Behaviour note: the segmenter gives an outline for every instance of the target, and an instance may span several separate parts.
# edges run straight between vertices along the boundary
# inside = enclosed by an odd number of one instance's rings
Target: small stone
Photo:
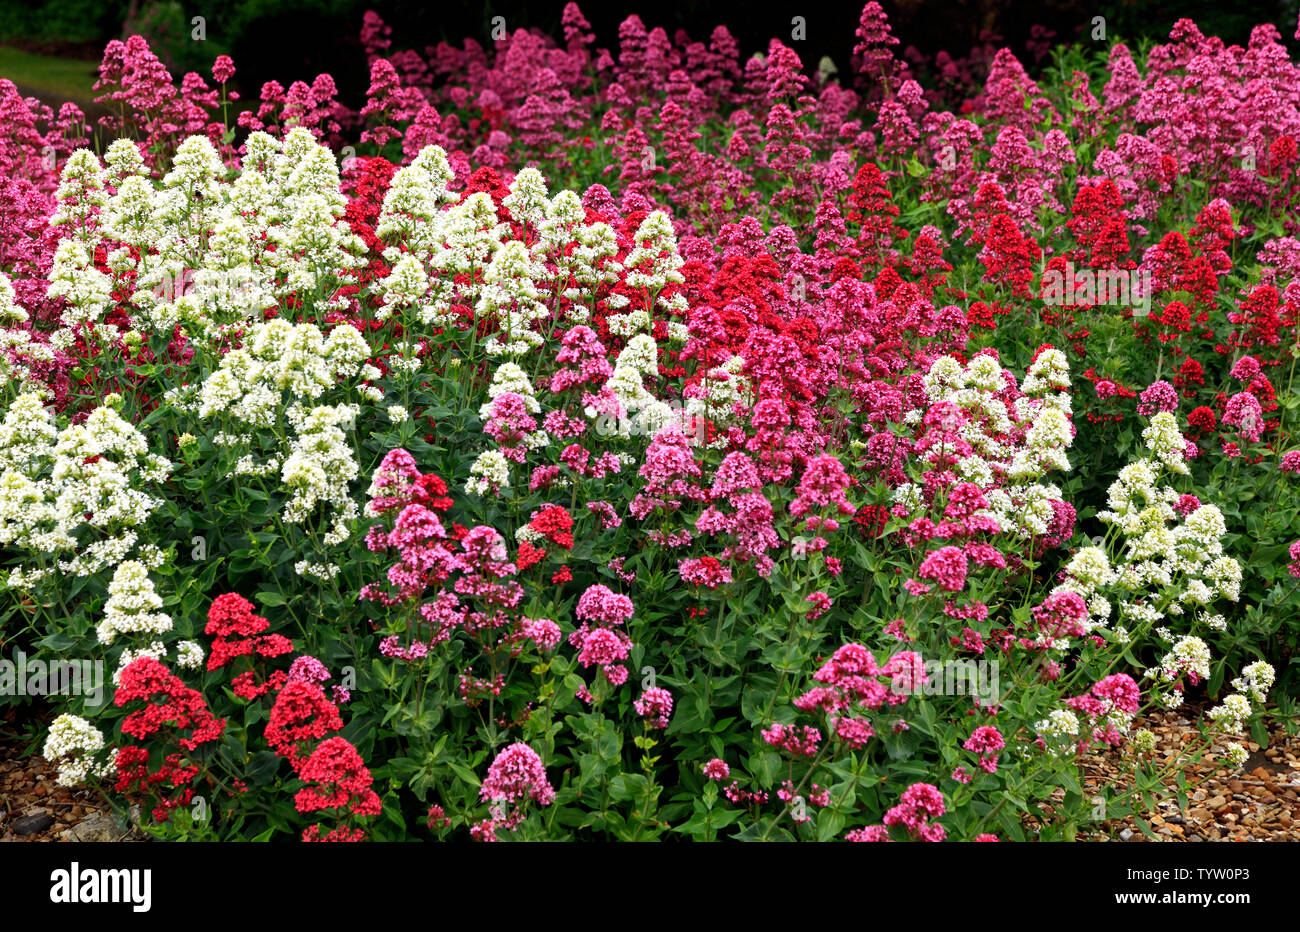
[[[1217,810],[1221,809],[1227,805],[1227,799],[1219,794],[1206,801],[1206,808],[1212,810]]]
[[[115,818],[107,813],[92,813],[90,817],[73,826],[62,833],[61,839],[65,841],[82,842],[108,842],[115,841],[119,838],[121,831]]]
[[[1133,836],[1132,830],[1125,828],[1119,833],[1119,837],[1124,841],[1130,840]]]
[[[47,812],[42,811],[31,815],[27,815],[14,820],[11,827],[14,833],[20,835],[31,835],[47,830],[54,822],[54,818]]]

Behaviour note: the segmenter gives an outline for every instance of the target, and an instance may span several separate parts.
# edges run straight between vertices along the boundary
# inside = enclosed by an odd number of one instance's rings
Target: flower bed
[[[1300,253],[1294,234],[1300,75],[1269,25],[1244,50],[1204,36],[1186,19],[1140,64],[1117,42],[1103,68],[1080,46],[1062,46],[1037,82],[1005,48],[979,87],[924,90],[874,1],[863,9],[853,70],[843,84],[805,75],[796,49],[779,41],[744,63],[724,27],[703,44],[627,19],[614,52],[598,49],[576,4],[566,7],[562,41],[520,30],[483,45],[401,51],[373,13],[362,27],[373,83],[363,108],[342,106],[329,76],[262,88],[259,105],[231,121],[233,61],[176,82],[137,35],[105,50],[97,143],[74,106],[53,115],[0,79],[0,334],[0,537],[8,578],[3,644],[51,673],[34,691],[11,682],[2,701],[42,693],[59,709],[42,747],[65,783],[99,785],[162,839],[1006,840],[1076,838],[1169,792],[1154,738],[1134,717],[1209,700],[1177,761],[1245,762],[1244,734],[1266,744],[1266,717],[1295,715],[1300,561],[1295,417]],[[1113,786],[1084,785],[1081,763],[1106,748],[1126,762]],[[76,664],[102,688],[52,689],[54,670]]]

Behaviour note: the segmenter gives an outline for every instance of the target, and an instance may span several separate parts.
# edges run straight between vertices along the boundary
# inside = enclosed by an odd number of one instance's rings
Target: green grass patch
[[[94,63],[82,60],[35,54],[8,47],[0,46],[0,76],[33,91],[83,102],[91,101],[95,95],[92,88],[97,76],[97,67]]]

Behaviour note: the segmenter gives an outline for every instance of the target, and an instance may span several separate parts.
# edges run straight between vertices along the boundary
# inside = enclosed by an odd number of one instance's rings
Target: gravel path
[[[1251,740],[1241,742],[1252,754],[1240,771],[1225,767],[1221,757],[1208,752],[1201,761],[1183,769],[1187,790],[1187,806],[1181,806],[1176,798],[1158,802],[1154,812],[1142,815],[1155,837],[1145,835],[1132,817],[1104,822],[1100,831],[1080,835],[1088,840],[1145,842],[1150,841],[1300,841],[1300,736],[1287,736],[1284,728],[1278,723],[1271,728],[1269,745],[1263,749]],[[1175,749],[1197,736],[1193,721],[1201,718],[1198,710],[1162,712],[1134,723],[1134,728],[1145,727],[1157,736],[1156,761],[1172,761]],[[1119,753],[1093,755],[1084,762],[1085,787],[1126,785],[1125,765]],[[1176,791],[1177,773],[1171,773],[1164,784]]]

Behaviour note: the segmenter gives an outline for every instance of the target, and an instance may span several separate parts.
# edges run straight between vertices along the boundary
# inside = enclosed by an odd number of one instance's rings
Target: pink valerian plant
[[[1081,728],[1078,744],[1081,753],[1089,748],[1093,741],[1112,746],[1120,745],[1131,721],[1140,706],[1141,690],[1129,674],[1112,674],[1095,683],[1089,692],[1066,700],[1066,705],[1085,718],[1090,727],[1086,729]]]
[[[579,599],[576,610],[581,626],[569,636],[569,645],[579,651],[578,660],[583,667],[598,666],[610,684],[618,686],[627,680],[629,670],[621,663],[628,658],[632,643],[629,637],[621,630],[616,630],[632,617],[635,608],[630,598],[613,592],[602,584],[594,584],[587,589]]]
[[[812,676],[817,685],[793,699],[793,706],[803,712],[824,714],[832,737],[852,750],[863,748],[877,733],[876,726],[867,715],[900,704],[925,680],[924,664],[919,655],[912,652],[902,652],[893,656],[882,666],[878,665],[872,653],[860,644],[850,643],[844,645]],[[790,726],[774,725],[762,735],[767,742],[796,756],[810,757],[820,739],[820,732],[806,727],[801,733]]]
[[[918,570],[918,575],[923,579],[933,580],[944,590],[950,592],[960,591],[965,585],[969,562],[966,553],[962,548],[954,546],[946,546],[926,554]],[[928,592],[930,587],[921,583],[914,594]]]
[[[426,100],[417,88],[402,85],[402,81],[391,61],[379,57],[370,64],[370,86],[367,92],[367,102],[359,114],[360,119],[373,124],[361,133],[361,141],[373,143],[381,147],[394,140],[401,138],[401,132],[394,128],[394,124],[410,122],[425,108]]]
[[[1258,398],[1250,392],[1241,392],[1232,396],[1228,401],[1220,423],[1237,427],[1241,438],[1252,443],[1260,441],[1264,427],[1264,417],[1263,410]]]
[[[1005,748],[1005,742],[999,730],[992,726],[979,726],[961,747],[966,750],[980,754],[978,766],[987,773],[995,773],[998,765],[998,752]]]
[[[1201,501],[1194,495],[1186,493],[1179,496],[1178,500],[1173,506],[1175,511],[1180,515],[1185,518],[1201,507]]]
[[[882,820],[884,826],[871,826],[858,830],[864,834],[849,840],[876,841],[888,841],[887,827],[902,826],[913,839],[930,842],[944,841],[946,834],[943,826],[934,820],[945,814],[946,808],[942,794],[935,786],[925,783],[914,783],[901,794],[899,803],[887,811]]]
[[[320,661],[314,657],[303,654],[294,659],[290,666],[287,676],[288,680],[300,680],[315,684],[322,684],[331,678],[328,668]],[[335,704],[346,703],[350,698],[350,691],[343,686],[337,685],[333,689]]]
[[[719,782],[726,780],[730,777],[730,768],[724,761],[718,758],[714,758],[705,764],[702,769],[704,775],[707,779]]]
[[[516,828],[526,818],[526,804],[530,800],[541,806],[549,806],[555,799],[555,791],[548,780],[542,760],[531,747],[521,742],[517,742],[505,748],[496,755],[480,788],[480,799],[491,804],[493,814],[488,823],[492,828],[491,840],[495,840],[494,829],[498,827],[509,829]]]
[[[387,570],[388,590],[383,589],[376,583],[367,584],[360,592],[361,598],[376,601],[388,607],[405,605],[419,599],[429,587],[440,585],[462,566],[460,561],[448,546],[450,542],[446,531],[437,515],[421,504],[408,504],[401,510],[391,531],[384,531],[381,525],[372,526],[366,537],[367,548],[374,552],[397,551],[399,560]]]
[[[793,757],[812,758],[816,756],[822,740],[822,734],[817,728],[810,726],[798,726],[775,723],[762,732],[762,738],[768,744],[786,752]]]
[[[805,528],[809,530],[825,529],[831,531],[838,529],[838,523],[830,517],[822,517],[818,514],[823,511],[841,515],[854,515],[857,509],[844,496],[851,482],[839,460],[831,455],[822,455],[810,461],[796,490],[796,496],[789,506],[790,513],[796,517],[806,517]]]
[[[1087,603],[1077,593],[1066,591],[1051,594],[1032,610],[1032,616],[1041,635],[1040,639],[1026,639],[1026,645],[1035,648],[1050,648],[1056,640],[1080,636],[1085,633],[1084,624],[1088,617]]]
[[[811,621],[824,615],[831,608],[833,603],[830,597],[824,592],[819,590],[807,596],[805,601],[812,603],[807,612],[807,616]]]
[[[1137,409],[1139,415],[1150,416],[1160,412],[1175,412],[1178,407],[1178,395],[1176,389],[1166,381],[1161,380],[1154,383],[1140,393]]]
[[[673,705],[673,697],[669,691],[661,687],[650,687],[633,704],[635,711],[645,720],[647,728],[660,729],[668,727]]]

